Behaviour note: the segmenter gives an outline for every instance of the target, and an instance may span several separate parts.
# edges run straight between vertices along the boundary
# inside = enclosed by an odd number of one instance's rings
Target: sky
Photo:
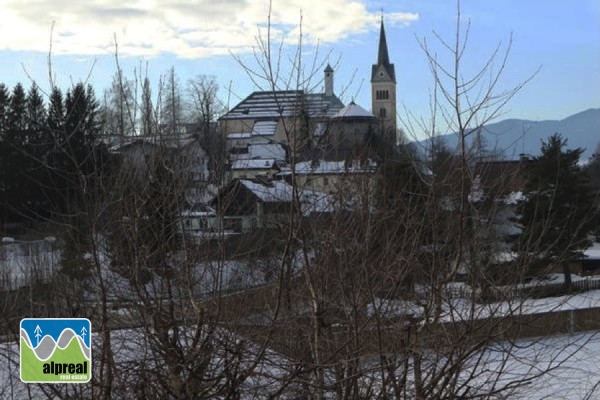
[[[269,89],[268,82],[260,77],[264,61],[259,44],[266,44],[269,0],[134,0],[124,3],[119,0],[72,1],[68,0],[0,0],[0,81],[11,87],[19,81],[29,88],[33,80],[46,92],[51,82],[66,90],[73,82],[91,83],[99,96],[110,84],[118,65],[129,80],[148,76],[156,87],[172,66],[181,85],[199,75],[213,76],[219,85],[219,99],[230,108],[254,91]],[[335,70],[334,91],[345,104],[353,101],[370,110],[370,67],[376,61],[380,19],[384,18],[390,57],[396,68],[399,115],[428,119],[433,80],[421,43],[425,41],[442,62],[451,62],[437,37],[453,42],[456,23],[456,2],[448,0],[272,0],[270,32],[273,64],[280,72],[279,89],[295,89],[300,76],[301,87],[323,91],[322,71],[328,62]],[[463,61],[465,78],[473,74],[500,44],[503,51],[512,39],[508,62],[498,86],[499,91],[507,90],[535,75],[505,108],[501,118],[518,118],[534,120],[559,119],[590,108],[600,108],[600,0],[499,0],[493,1],[461,0],[461,18],[465,26],[469,23],[469,38]],[[301,64],[300,74],[292,67]],[[497,71],[499,61],[492,65]]]

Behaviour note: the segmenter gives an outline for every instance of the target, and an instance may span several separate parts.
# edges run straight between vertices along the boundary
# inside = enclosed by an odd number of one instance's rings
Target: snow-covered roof
[[[271,169],[277,166],[276,161],[273,157],[269,159],[242,159],[234,161],[231,167],[231,170],[250,170],[255,169],[253,170]]]
[[[278,122],[276,121],[255,121],[252,131],[252,135],[271,136],[275,134]]]
[[[286,182],[280,181],[274,181],[267,185],[251,180],[241,179],[238,181],[247,188],[263,202],[291,202],[293,193],[292,188],[293,187]]]
[[[128,147],[144,145],[155,146],[159,145],[174,149],[178,149],[198,141],[196,137],[188,135],[156,135],[154,136],[141,136],[127,137],[121,142],[113,145],[109,150],[113,152],[118,152]]]
[[[243,133],[231,133],[227,135],[227,139],[246,139],[252,137],[252,133],[247,133],[241,132]]]
[[[253,159],[261,158],[262,159],[274,158],[278,160],[286,160],[286,155],[284,147],[280,144],[276,143],[272,143],[264,144],[260,144],[252,144],[248,146],[248,158]]]
[[[594,245],[590,247],[583,252],[584,256],[585,259],[596,260],[600,260],[600,243],[594,243]]]
[[[362,107],[352,102],[337,113],[333,117],[334,119],[345,118],[349,119],[356,118],[372,118],[372,119],[376,118],[374,115]]]
[[[376,166],[375,162],[370,159],[364,162],[356,160],[349,164],[344,161],[320,161],[316,162],[308,161],[295,164],[295,173],[299,175],[332,174],[351,174],[370,173],[374,171]],[[291,171],[287,172],[287,171],[282,174],[291,174]]]
[[[306,93],[303,91],[268,91],[266,92],[254,92],[219,119],[221,120],[242,119],[278,119],[282,117],[291,117],[299,115],[301,112],[305,112],[311,117],[331,117],[345,106],[335,95],[330,96],[320,93]]]
[[[256,181],[245,179],[241,179],[238,181],[249,190],[259,199],[265,203],[277,203],[281,202],[288,203],[292,201],[294,193],[292,185],[283,181],[273,181],[268,184],[260,183]],[[321,192],[305,189],[300,190],[299,196],[302,210],[304,216],[313,212],[331,212],[333,208],[333,199],[329,194]]]

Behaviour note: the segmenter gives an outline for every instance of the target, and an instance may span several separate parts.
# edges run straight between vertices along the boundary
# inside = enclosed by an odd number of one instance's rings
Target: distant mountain
[[[516,159],[522,153],[535,156],[540,154],[541,141],[546,139],[554,133],[558,133],[568,140],[567,145],[570,149],[580,147],[584,149],[580,162],[587,161],[592,155],[600,142],[600,109],[588,109],[588,110],[575,114],[561,120],[532,121],[517,119],[508,119],[487,125],[483,128],[482,137],[487,150],[500,150],[506,159]],[[450,150],[458,147],[458,137],[454,134],[439,136]],[[419,144],[428,148],[427,141],[420,141]],[[469,138],[468,143],[472,145],[473,138]]]

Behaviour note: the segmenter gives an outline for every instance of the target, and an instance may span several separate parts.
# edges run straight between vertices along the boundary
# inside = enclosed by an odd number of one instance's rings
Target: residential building
[[[118,158],[124,171],[129,171],[138,182],[143,184],[149,179],[153,165],[157,162],[166,162],[170,168],[175,168],[185,187],[185,195],[187,203],[192,205],[209,200],[205,190],[208,184],[209,174],[209,156],[199,143],[199,139],[194,136],[176,137],[156,137],[140,137],[130,138],[127,142],[111,147],[111,153]]]
[[[299,204],[294,201],[294,190],[293,186],[283,181],[274,181],[243,179],[234,179],[221,189],[216,197],[211,201],[211,205],[217,212],[218,225],[226,232],[241,233],[248,232],[258,228],[269,229],[280,228],[289,222],[290,211],[300,212],[300,216],[309,218],[312,214],[332,212],[332,198],[324,193],[305,189],[301,190],[299,196],[300,200]]]

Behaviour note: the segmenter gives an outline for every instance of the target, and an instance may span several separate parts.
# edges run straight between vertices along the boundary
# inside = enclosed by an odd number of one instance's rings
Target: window
[[[389,98],[389,91],[387,90],[376,90],[376,100],[388,100]]]
[[[379,114],[380,118],[385,118],[387,117],[387,113],[385,108],[380,108]]]
[[[328,178],[327,177],[323,177],[323,184],[324,186],[328,186],[329,182]]]

